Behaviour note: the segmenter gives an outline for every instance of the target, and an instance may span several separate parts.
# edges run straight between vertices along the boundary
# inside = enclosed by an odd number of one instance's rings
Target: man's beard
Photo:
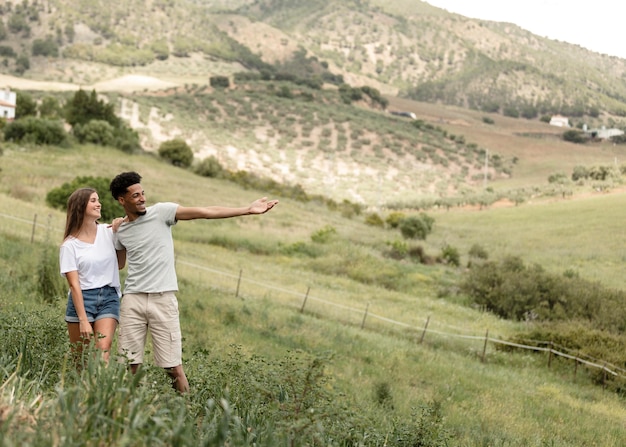
[[[139,212],[138,210],[137,215],[142,216],[146,214],[148,212],[144,210],[144,211]]]

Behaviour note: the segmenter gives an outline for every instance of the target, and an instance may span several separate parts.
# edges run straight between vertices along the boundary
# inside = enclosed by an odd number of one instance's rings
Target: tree
[[[176,166],[185,167],[189,167],[193,161],[193,151],[183,139],[174,139],[163,142],[158,149],[158,155],[167,160]]]
[[[18,91],[16,94],[16,103],[15,118],[17,119],[28,116],[37,116],[37,104],[29,94]]]
[[[92,120],[102,120],[107,122],[116,128],[121,126],[121,120],[114,114],[113,104],[108,104],[98,98],[95,90],[92,90],[91,94],[87,94],[84,90],[79,89],[69,101],[65,104],[65,117],[67,122],[71,125],[79,124],[83,125]]]
[[[39,112],[41,117],[50,118],[61,118],[62,114],[62,110],[58,100],[54,97],[50,96],[47,96],[43,98],[39,107]]]

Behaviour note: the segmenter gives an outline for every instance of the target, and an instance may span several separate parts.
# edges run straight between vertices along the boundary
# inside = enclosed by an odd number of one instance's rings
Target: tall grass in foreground
[[[44,361],[38,362],[28,343],[15,344],[21,337],[16,335],[11,342],[2,344],[0,353],[0,445],[40,446],[57,445],[97,446],[104,445],[230,446],[385,445],[388,439],[393,439],[393,445],[446,445],[447,436],[438,405],[422,406],[414,420],[399,421],[383,416],[391,410],[385,407],[385,393],[381,392],[379,411],[358,411],[346,396],[333,388],[325,372],[325,360],[294,351],[278,361],[241,354],[237,348],[216,357],[200,351],[194,352],[187,363],[191,372],[193,393],[185,396],[177,395],[169,386],[160,368],[145,367],[135,375],[130,373],[125,363],[113,361],[106,365],[97,351],[90,349],[84,351],[83,366],[79,371],[66,353],[51,369]],[[0,325],[3,331],[11,330],[12,321],[24,319],[32,322],[31,332],[35,332],[41,321],[35,314],[9,312],[5,313]],[[55,338],[47,340],[53,350],[66,346],[65,335],[60,331]],[[38,376],[57,377],[56,381],[41,380]],[[34,358],[33,362],[25,364],[24,358]]]

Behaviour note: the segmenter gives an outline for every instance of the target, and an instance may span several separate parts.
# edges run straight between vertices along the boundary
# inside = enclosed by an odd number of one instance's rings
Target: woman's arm
[[[89,339],[93,334],[93,329],[87,318],[82,292],[79,281],[78,272],[76,271],[69,271],[65,275],[70,288],[73,303],[77,313],[79,320],[80,335],[85,339]]]

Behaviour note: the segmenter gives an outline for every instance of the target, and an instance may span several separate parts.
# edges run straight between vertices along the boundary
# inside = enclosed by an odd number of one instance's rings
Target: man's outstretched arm
[[[243,207],[229,207],[219,206],[197,207],[188,207],[178,206],[176,213],[176,220],[182,220],[205,219],[214,219],[227,218],[255,214],[261,214],[265,213],[274,207],[278,202],[278,200],[267,200],[267,196],[252,202],[249,206]]]

